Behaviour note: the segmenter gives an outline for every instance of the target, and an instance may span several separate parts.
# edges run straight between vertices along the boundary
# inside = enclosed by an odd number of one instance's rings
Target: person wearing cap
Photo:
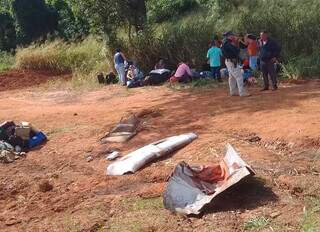
[[[223,56],[225,57],[225,63],[229,73],[229,80],[230,96],[234,96],[238,95],[242,97],[249,96],[251,95],[246,92],[244,85],[244,81],[240,66],[240,57],[239,59],[240,50],[238,46],[238,41],[237,37],[233,32],[229,31],[229,32],[224,33],[224,40],[221,48]]]
[[[277,42],[270,38],[267,31],[263,31],[260,35],[260,66],[263,76],[264,84],[264,88],[260,91],[264,91],[269,90],[269,76],[270,76],[272,83],[272,90],[274,91],[278,89],[277,80],[277,74],[275,66],[275,62],[276,63],[281,51],[281,47],[280,46]]]

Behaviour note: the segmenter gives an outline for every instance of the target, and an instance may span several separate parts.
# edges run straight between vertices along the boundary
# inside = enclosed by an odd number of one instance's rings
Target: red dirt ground
[[[39,86],[41,84],[45,83],[49,80],[53,80],[58,78],[60,79],[64,79],[66,80],[70,78],[70,74],[63,75],[59,75],[52,73],[44,71],[38,72],[40,71],[23,70],[21,71],[14,70],[4,73],[0,73],[0,91],[10,90],[17,89],[21,89],[29,87]]]
[[[320,81],[310,81],[300,85],[282,84],[279,91],[262,93],[256,88],[250,90],[253,96],[248,98],[228,97],[226,88],[195,89],[180,91],[173,90],[167,87],[151,87],[127,90],[116,86],[108,86],[94,91],[78,92],[64,90],[43,92],[37,87],[19,89],[24,86],[14,81],[7,86],[8,80],[20,78],[26,83],[32,83],[29,77],[36,78],[37,85],[50,78],[43,74],[32,73],[32,75],[15,71],[0,75],[0,120],[28,121],[48,134],[50,140],[42,147],[29,153],[27,157],[9,165],[1,164],[0,183],[0,231],[219,231],[243,231],[245,223],[253,218],[264,217],[269,219],[269,224],[258,231],[300,231],[307,197],[320,197],[320,186],[319,182],[320,164],[319,160],[320,148]],[[257,178],[230,193],[200,218],[186,218],[171,213],[164,209],[161,203],[161,197],[168,176],[178,162],[185,161],[191,164],[203,164],[219,161],[223,155],[225,143],[232,143],[241,153],[243,158],[257,170]],[[119,177],[109,177],[105,175],[105,169],[109,162],[105,160],[105,154],[108,149],[118,148],[124,154],[156,140],[186,132],[195,132],[200,136],[196,141],[166,159],[153,163],[135,174]],[[125,115],[140,112],[144,110],[151,110],[157,113],[145,116],[141,132],[126,144],[99,144],[98,139],[102,136]],[[53,186],[52,191],[46,192],[40,191],[39,184],[47,181]],[[254,135],[261,137],[261,141],[252,143],[247,140]],[[91,162],[85,161],[88,154],[95,159]]]

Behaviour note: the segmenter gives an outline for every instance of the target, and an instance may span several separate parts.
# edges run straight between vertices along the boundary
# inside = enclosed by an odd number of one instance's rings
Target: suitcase
[[[31,138],[30,139],[28,145],[30,149],[42,144],[43,143],[47,140],[47,138],[45,134],[41,132],[38,132],[36,135]]]

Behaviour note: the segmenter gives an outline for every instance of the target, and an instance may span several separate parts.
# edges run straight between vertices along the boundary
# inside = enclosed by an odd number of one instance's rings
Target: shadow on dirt
[[[247,210],[251,210],[256,208],[261,207],[272,202],[278,201],[278,196],[274,193],[270,187],[266,186],[264,182],[260,179],[255,177],[256,178],[250,178],[235,186],[231,188],[216,198],[215,198],[213,202],[206,207],[203,214],[209,214],[219,212],[237,211],[238,210],[242,211]]]
[[[267,113],[279,109],[291,109],[298,106],[301,101],[313,99],[318,99],[320,96],[319,88],[320,86],[320,82],[312,82],[310,81],[303,85],[293,85],[287,88],[287,87],[280,88],[278,92],[268,92],[264,94],[260,93],[257,87],[251,90],[252,96],[248,98],[232,97],[228,97],[228,90],[221,88],[209,90],[197,91],[188,90],[179,92],[181,93],[156,106],[156,107],[165,109],[163,113],[165,116],[165,125],[162,124],[159,130],[163,130],[163,132],[174,131],[178,133],[189,131],[198,132],[206,132],[207,128],[202,126],[200,122],[208,120],[214,117],[218,117],[222,115],[233,113],[247,113],[251,114],[257,112],[265,112]]]

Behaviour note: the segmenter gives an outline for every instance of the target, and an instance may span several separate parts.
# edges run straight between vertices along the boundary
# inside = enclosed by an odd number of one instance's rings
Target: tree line
[[[136,30],[142,29],[146,19],[146,8],[144,0],[120,0],[116,1],[112,0],[81,0],[79,1],[73,0],[1,0],[0,11],[0,50],[9,50],[13,49],[18,45],[27,45],[34,41],[38,41],[45,40],[51,37],[59,37],[67,40],[83,38],[90,33],[103,33],[112,39],[116,30],[119,26],[128,25]]]

